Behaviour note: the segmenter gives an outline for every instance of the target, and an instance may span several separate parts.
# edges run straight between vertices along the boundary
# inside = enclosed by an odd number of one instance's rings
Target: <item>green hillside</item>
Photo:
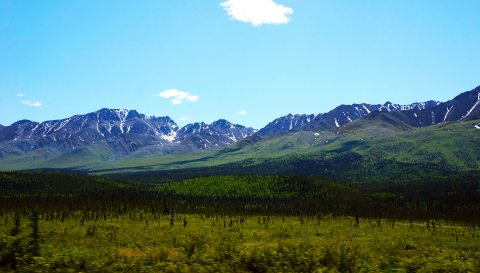
[[[474,127],[479,121],[459,122],[452,122],[419,129],[406,126],[400,123],[401,129],[389,122],[382,123],[361,120],[351,123],[334,132],[313,133],[300,131],[280,136],[267,138],[248,145],[235,144],[220,151],[212,151],[190,154],[173,155],[132,160],[124,160],[88,170],[97,173],[128,173],[135,176],[145,173],[146,177],[160,171],[163,178],[170,179],[190,177],[198,175],[231,174],[281,174],[314,175],[349,181],[372,181],[399,180],[478,170],[480,161],[479,130]]]
[[[66,168],[80,170],[95,174],[134,176],[143,181],[167,181],[205,175],[261,174],[312,175],[354,182],[400,180],[478,170],[480,163],[480,130],[474,127],[480,121],[449,122],[421,128],[410,127],[410,116],[401,112],[376,112],[336,129],[313,132],[304,131],[303,128],[284,134],[262,137],[254,135],[222,149],[198,152],[188,144],[174,146],[150,146],[142,148],[124,157],[119,158],[114,145],[103,141],[58,155],[48,146],[24,155],[0,160],[2,169],[9,170],[47,168]]]

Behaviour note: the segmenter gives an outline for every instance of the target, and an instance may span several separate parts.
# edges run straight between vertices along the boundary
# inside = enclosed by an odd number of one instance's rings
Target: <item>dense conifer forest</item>
[[[178,272],[198,271],[309,272],[328,270],[343,272],[401,270],[411,272],[446,272],[439,269],[450,268],[447,272],[480,270],[479,236],[480,220],[480,175],[476,172],[380,183],[342,183],[334,180],[312,176],[250,175],[227,175],[203,176],[174,180],[164,183],[143,183],[115,178],[69,174],[2,172],[0,176],[0,265],[1,271],[50,272],[58,271],[109,272],[155,271]]]

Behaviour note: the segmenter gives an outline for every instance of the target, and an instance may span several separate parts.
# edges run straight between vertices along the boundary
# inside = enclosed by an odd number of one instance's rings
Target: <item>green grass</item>
[[[480,271],[479,230],[441,220],[427,228],[426,222],[395,221],[383,219],[358,219],[358,226],[354,217],[333,217],[329,214],[316,217],[245,216],[227,216],[190,214],[176,215],[173,227],[168,216],[144,214],[141,222],[137,213],[136,219],[110,215],[107,220],[100,219],[83,223],[78,219],[39,221],[41,240],[40,255],[35,257],[17,257],[20,269],[27,272],[205,272],[390,272],[476,272]],[[13,226],[11,216],[3,215],[0,221],[8,224],[0,226],[0,244],[10,242],[9,231]],[[26,219],[21,219],[21,247],[27,247],[29,228]],[[8,272],[8,265],[4,264],[3,272]]]
[[[97,166],[97,165],[115,160],[116,156],[111,149],[104,145],[98,143],[89,146],[85,146],[74,150],[63,153],[60,153],[54,149],[47,146],[26,154],[23,154],[16,157],[6,159],[1,161],[1,170],[19,170],[45,168],[60,168],[89,167]]]

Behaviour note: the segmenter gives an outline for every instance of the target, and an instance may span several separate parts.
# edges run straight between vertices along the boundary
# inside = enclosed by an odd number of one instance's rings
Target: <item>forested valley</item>
[[[214,175],[147,183],[116,178],[40,172],[1,172],[0,177],[0,265],[1,271],[46,272],[156,272],[223,272],[323,272],[383,272],[387,271],[422,272],[446,272],[479,271],[480,186],[477,172],[464,173],[379,183],[343,183],[332,179],[300,175]]]

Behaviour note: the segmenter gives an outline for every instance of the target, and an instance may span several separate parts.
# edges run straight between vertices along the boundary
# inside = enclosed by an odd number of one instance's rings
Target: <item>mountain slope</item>
[[[478,89],[463,93],[450,101],[433,106],[436,102],[427,107],[398,111],[374,111],[340,127],[329,126],[334,130],[320,130],[316,131],[294,130],[281,134],[262,136],[255,134],[218,151],[192,155],[177,155],[167,158],[152,158],[141,161],[119,161],[124,171],[138,172],[173,169],[178,170],[194,168],[210,168],[212,172],[216,170],[226,174],[242,170],[262,173],[263,172],[289,174],[313,174],[346,179],[356,179],[363,180],[370,176],[379,178],[386,172],[393,177],[408,177],[409,173],[417,175],[426,175],[430,173],[466,171],[478,169],[480,165],[480,130],[480,120],[471,120],[478,111]],[[440,123],[423,127],[419,125],[423,119],[432,121],[432,111],[439,113],[445,105],[453,106],[459,109],[457,113],[443,117]],[[115,173],[116,163],[107,165]],[[453,119],[460,117],[460,121],[446,121],[449,117]],[[94,169],[101,172],[102,165]],[[329,167],[321,169],[324,165]]]
[[[38,147],[32,146],[30,149],[40,148],[53,142],[57,143],[56,146],[63,150],[70,150],[76,147],[90,144],[102,139],[105,139],[127,134],[143,134],[156,137],[159,142],[165,143],[169,143],[169,136],[173,135],[179,128],[169,117],[163,117],[159,118],[153,117],[148,118],[134,110],[133,111],[104,109],[84,115],[77,115],[66,119],[41,122],[36,122],[28,120],[23,120],[16,122],[2,130],[0,136],[0,142],[32,139],[36,142],[41,142],[43,146]]]
[[[452,138],[457,144],[448,146],[449,151],[439,153],[445,162],[453,166],[467,166],[469,161],[477,161],[459,155],[463,152],[471,157],[476,158],[463,146],[464,142],[456,133],[446,134],[440,131],[454,126],[456,130],[463,130],[468,137],[476,137],[480,123],[472,120],[480,117],[480,86],[471,91],[465,92],[444,103],[433,101],[402,106],[387,102],[383,105],[356,104],[352,105],[342,105],[325,114],[313,115],[288,115],[275,120],[257,132],[251,128],[233,124],[225,120],[218,120],[211,124],[201,123],[189,124],[180,129],[169,117],[147,117],[135,111],[102,109],[96,112],[61,120],[38,123],[22,120],[0,130],[1,139],[14,139],[0,142],[0,160],[3,169],[46,168],[50,167],[73,168],[96,171],[121,169],[139,171],[217,166],[247,159],[255,161],[262,158],[293,157],[298,154],[339,156],[350,153],[369,158],[374,155],[382,160],[399,160],[395,156],[383,151],[379,152],[379,147],[387,147],[396,153],[404,153],[403,147],[409,151],[415,151],[419,145],[408,143],[407,138],[414,139],[433,124],[433,134]],[[441,149],[442,145],[432,144],[437,149]],[[436,143],[441,143],[440,139],[434,139]],[[398,147],[394,143],[401,141]]]
[[[203,123],[196,123],[190,126],[188,125],[179,130],[179,134],[184,142],[189,142],[196,146],[200,150],[204,151],[205,150],[216,149],[227,146],[235,142],[253,134],[257,130],[240,125],[231,123],[224,119],[220,119],[209,125]],[[184,132],[190,132],[190,134],[182,133]]]
[[[2,129],[0,133],[0,159],[12,160],[9,165],[21,168],[21,162],[31,164],[36,161],[41,165],[47,167],[51,164],[63,163],[55,166],[85,166],[85,161],[92,165],[122,158],[140,149],[147,147],[169,147],[163,150],[167,153],[202,151],[224,147],[254,133],[254,129],[234,124],[222,119],[209,124],[201,123],[188,124],[182,128],[178,127],[175,122],[168,117],[146,117],[135,110],[104,109],[84,115],[77,115],[66,119],[41,122],[22,120]],[[78,158],[80,153],[84,159],[78,160],[79,165],[75,165],[73,158]],[[57,157],[52,161],[39,162],[50,157]]]
[[[311,122],[300,128],[301,130],[318,132],[325,130],[333,130],[360,118],[375,111],[390,112],[398,112],[402,113],[397,116],[410,126],[417,127],[423,127],[450,121],[455,121],[480,119],[480,86],[472,90],[465,92],[446,102],[430,101],[423,103],[416,103],[409,105],[399,105],[388,102],[383,105],[355,104],[351,105],[343,105],[339,106],[325,114],[315,117]],[[403,118],[399,117],[404,114]]]
[[[441,102],[433,101],[429,101],[424,103],[415,103],[408,105],[404,105],[394,104],[387,102],[383,105],[360,104],[346,105],[341,105],[326,113],[316,117],[310,122],[301,128],[301,130],[310,131],[314,131],[333,130],[371,113],[375,111],[389,112],[406,111],[415,111],[413,110],[422,111],[436,106]]]
[[[308,115],[304,114],[300,115],[296,114],[295,115],[289,114],[290,115],[283,116],[274,120],[258,131],[256,134],[260,136],[273,135],[273,134],[284,133],[289,131],[300,127],[308,123],[315,118],[319,114],[315,115],[314,114]]]
[[[173,179],[216,174],[289,174],[314,175],[348,181],[368,182],[373,181],[390,181],[478,170],[480,166],[480,130],[475,127],[480,121],[449,122],[418,129],[401,130],[376,136],[369,136],[361,129],[349,134],[337,134],[333,132],[316,133],[301,131],[289,133],[269,139],[268,137],[239,149],[233,149],[239,142],[224,149],[230,152],[213,151],[153,158],[115,162],[104,166],[98,166],[88,171],[98,174],[112,174],[129,173],[134,176],[153,174],[156,178],[149,181],[165,177]],[[372,126],[366,121],[365,126]]]

